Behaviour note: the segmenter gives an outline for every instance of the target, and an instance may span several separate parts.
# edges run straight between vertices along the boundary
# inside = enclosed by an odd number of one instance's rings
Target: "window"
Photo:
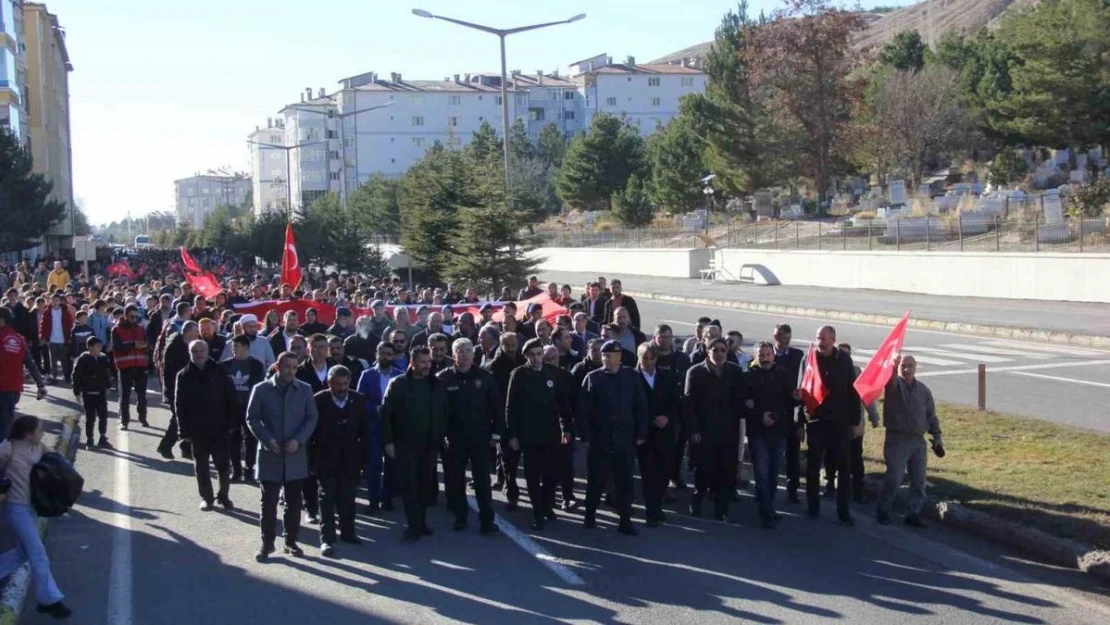
[[[524,106],[526,103],[526,96],[521,95],[517,95],[516,97],[515,95],[515,100],[516,106]]]
[[[412,119],[412,126],[416,127],[420,127],[424,126],[424,116],[414,116]]]
[[[574,120],[575,118],[575,112],[573,111],[564,111],[563,114],[563,119],[566,120]]]
[[[648,77],[648,87],[660,87],[660,77]]]
[[[333,181],[339,181],[340,177],[340,172],[336,171],[330,173],[330,179]]]
[[[337,132],[334,130],[330,129],[326,131],[326,138],[329,139],[336,139],[337,137]]]
[[[606,101],[606,105],[612,107],[618,106],[617,105],[617,98],[615,97],[608,97]]]
[[[659,107],[661,104],[661,98],[657,97],[653,97],[651,100],[651,105],[654,107]]]
[[[558,90],[552,90],[550,93],[550,99],[554,101],[556,101],[560,99],[560,91]]]
[[[541,108],[530,108],[529,111],[529,121],[541,121],[545,120],[545,110]]]
[[[681,86],[686,87],[691,87],[694,85],[694,81],[693,77],[681,77]]]
[[[563,98],[565,100],[573,100],[576,92],[571,90],[564,91]]]
[[[451,116],[453,117],[448,117],[448,120],[447,125],[451,127],[456,127],[458,124],[459,117]]]
[[[461,96],[457,95],[451,95],[448,99],[448,104],[456,106],[461,104]]]
[[[502,98],[500,95],[496,97],[496,103],[499,107],[502,103]]]
[[[353,147],[353,138],[351,137],[344,137],[343,142],[345,148]]]
[[[338,160],[339,158],[339,152],[335,150],[328,152],[328,156],[329,160]]]
[[[412,140],[413,145],[417,147],[424,147],[425,145],[426,139],[422,137],[413,137]]]

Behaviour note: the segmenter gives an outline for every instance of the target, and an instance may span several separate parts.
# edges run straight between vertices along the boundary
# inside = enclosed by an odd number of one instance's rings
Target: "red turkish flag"
[[[294,234],[291,224],[287,224],[282,262],[281,281],[283,284],[287,284],[294,289],[298,287],[302,280],[302,272],[295,244]]]
[[[187,272],[200,273],[204,272],[203,268],[197,262],[186,249],[183,245],[180,249],[183,264]]]
[[[895,358],[902,352],[905,332],[911,312],[907,312],[904,316],[895,326],[857,378],[854,386],[864,404],[870,404],[878,398],[893,375]]]
[[[799,389],[807,412],[811,414],[821,405],[826,398],[828,393],[827,388],[824,384],[819,372],[817,361],[817,352],[815,347],[811,345],[806,358],[801,385]]]
[[[221,288],[217,279],[210,272],[204,271],[197,273],[187,271],[185,277],[187,281],[197,293],[207,298],[214,298],[221,292]]]
[[[126,260],[122,260],[108,265],[107,270],[110,276],[125,277],[129,279],[135,279],[135,273],[130,268]]]

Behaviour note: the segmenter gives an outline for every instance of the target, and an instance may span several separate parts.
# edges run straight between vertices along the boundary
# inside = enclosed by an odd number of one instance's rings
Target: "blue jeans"
[[[384,449],[381,417],[375,414],[370,417],[366,439],[367,451],[363,469],[367,481],[368,499],[371,504],[380,504],[393,498],[394,471],[394,460],[384,456]]]
[[[16,547],[0,555],[0,580],[12,574],[25,562],[29,561],[36,600],[39,605],[49,605],[60,601],[65,597],[57,586],[52,574],[48,557],[37,527],[37,515],[30,506],[18,504],[6,503],[4,507],[4,513],[7,521],[16,536],[18,543]]]
[[[749,438],[749,443],[755,483],[755,493],[760,517],[765,520],[772,519],[774,512],[773,500],[777,487],[780,459],[785,451],[785,438],[765,435]]]
[[[8,439],[10,433],[11,425],[14,420],[15,414],[15,407],[20,397],[19,393],[12,391],[0,392],[0,442]]]

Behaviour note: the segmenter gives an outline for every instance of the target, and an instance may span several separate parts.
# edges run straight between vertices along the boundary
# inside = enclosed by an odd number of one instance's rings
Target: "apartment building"
[[[19,0],[0,0],[0,127],[8,130],[22,142],[26,142],[28,118],[23,93],[26,82],[26,63],[23,42],[22,13]]]
[[[241,206],[246,200],[247,196],[252,190],[252,182],[250,178],[239,175],[199,174],[175,181],[175,212],[178,225],[184,223],[197,230],[203,228],[206,219],[218,206]]]
[[[294,211],[306,209],[317,199],[330,192],[339,193],[341,189],[341,168],[338,105],[335,97],[326,95],[325,90],[321,87],[314,98],[312,88],[306,88],[299,102],[285,106],[279,113],[283,116],[287,154],[291,176],[292,207]]]
[[[591,119],[602,113],[627,117],[645,135],[653,133],[659,125],[664,125],[679,113],[679,101],[686,94],[704,92],[708,77],[692,63],[668,64],[637,64],[634,57],[628,57],[624,63],[613,63],[613,58],[604,54],[572,63],[570,72],[576,83],[582,100],[584,127],[588,128]]]
[[[250,151],[252,189],[252,207],[254,216],[259,216],[266,212],[276,211],[286,214],[289,206],[289,174],[288,151],[284,149],[285,143],[284,119],[267,118],[266,127],[258,127],[247,137]]]

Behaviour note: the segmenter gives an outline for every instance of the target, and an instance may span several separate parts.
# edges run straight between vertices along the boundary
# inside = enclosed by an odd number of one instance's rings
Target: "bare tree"
[[[966,150],[974,144],[975,127],[973,113],[961,103],[958,72],[938,64],[930,64],[920,71],[890,71],[879,75],[872,89],[869,109],[871,144],[876,148],[872,151],[873,165],[881,169],[892,168],[904,169],[911,177],[914,186],[920,185],[926,166],[938,159],[955,156]]]

